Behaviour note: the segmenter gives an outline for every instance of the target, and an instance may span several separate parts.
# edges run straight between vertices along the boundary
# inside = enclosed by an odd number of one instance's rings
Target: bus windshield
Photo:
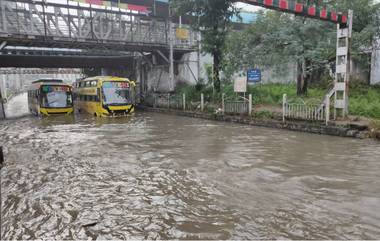
[[[130,87],[128,82],[103,82],[102,88],[103,94],[103,103],[107,105],[122,105],[129,104],[130,102]]]
[[[50,86],[42,86],[41,89],[41,107],[46,108],[59,108],[72,107],[73,104],[72,99],[72,95],[69,87],[67,86],[52,86],[48,85]]]

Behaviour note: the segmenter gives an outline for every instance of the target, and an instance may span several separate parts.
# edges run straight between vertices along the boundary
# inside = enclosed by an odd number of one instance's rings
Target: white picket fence
[[[154,93],[145,98],[145,103],[154,107],[155,108],[180,109],[184,111],[190,111],[199,110],[203,112],[207,104],[203,93],[201,95],[200,101],[192,102],[188,101],[185,94],[176,94],[178,95],[167,93]],[[246,98],[241,97],[241,100],[230,100],[226,99],[224,94],[222,95],[221,110],[222,113],[235,114],[243,114],[252,115],[252,95],[250,95]]]
[[[325,99],[321,105],[306,104],[306,103],[302,104],[296,103],[289,103],[285,93],[283,96],[283,123],[287,119],[294,119],[314,121],[324,121],[327,125],[330,119],[330,97],[327,95]]]
[[[181,109],[186,110],[186,98],[185,94],[179,95],[175,95],[168,93],[164,93],[166,94],[153,94],[153,100],[152,106],[155,108],[160,108],[177,109]]]
[[[222,109],[223,113],[234,114],[246,114],[251,115],[252,113],[252,96],[251,93],[248,97],[248,99],[243,97],[241,97],[241,100],[226,100],[224,93],[222,96]]]

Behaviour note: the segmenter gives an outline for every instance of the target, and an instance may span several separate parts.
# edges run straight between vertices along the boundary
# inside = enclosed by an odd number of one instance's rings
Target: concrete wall
[[[185,83],[195,85],[198,80],[198,76],[203,79],[206,79],[206,72],[204,67],[206,63],[212,63],[212,58],[208,55],[201,55],[201,69],[199,74],[198,71],[198,53],[193,51],[192,53],[184,54],[180,60],[174,65],[175,71],[174,84],[174,88],[179,84]],[[146,71],[145,75],[147,82],[148,91],[152,91],[165,92],[169,91],[171,86],[170,82],[169,67],[168,65],[157,66],[151,67]]]
[[[167,66],[157,66],[152,68],[151,68],[147,71],[145,75],[146,77],[148,91],[151,91],[166,92],[170,91],[171,86],[169,82],[170,78],[169,71],[169,67]]]
[[[290,63],[282,66],[281,65],[279,70],[275,70],[272,68],[261,68],[262,70],[262,82],[263,84],[272,83],[295,83],[297,78],[297,73],[296,64]]]
[[[192,53],[184,54],[179,63],[175,65],[175,79],[174,88],[179,84],[183,84],[183,83],[196,85],[199,73],[199,78],[207,82],[208,82],[206,68],[207,65],[213,65],[213,59],[211,55],[207,54],[201,54],[200,59],[200,71],[198,74],[198,53],[194,52]],[[150,66],[147,70],[143,72],[144,76],[138,76],[137,81],[142,84],[145,78],[146,79],[147,89],[149,91],[168,92],[170,89],[169,65],[163,65],[161,66]],[[296,65],[291,63],[280,67],[280,70],[275,70],[271,68],[262,68],[262,83],[292,83],[296,82]]]
[[[296,64],[290,63],[288,64],[280,66],[279,67],[278,65],[276,69],[268,67],[254,67],[261,70],[261,84],[278,83],[286,84],[289,83],[295,83],[297,78],[297,73]],[[231,76],[231,81],[232,81],[239,76],[246,76],[246,72],[240,72],[235,74],[232,78]]]
[[[22,69],[16,69],[16,73],[4,74],[0,74],[0,87],[2,96],[5,97],[9,95],[10,93],[14,93],[23,91],[27,90],[28,86],[30,85],[32,81],[43,78],[52,78],[61,79],[68,83],[72,83],[77,79],[82,77],[82,75],[78,73],[63,73],[41,74],[24,74]]]
[[[178,68],[177,83],[184,83],[193,84],[195,85],[198,81],[198,65],[197,60],[198,62],[197,52],[193,52],[193,53],[186,54],[179,60],[185,62],[180,64],[179,63]]]
[[[189,68],[187,65],[183,64],[179,65],[179,82],[184,83],[192,84],[196,84],[198,80],[198,53],[194,52],[184,55],[181,61],[187,61],[189,65]],[[207,76],[206,66],[208,65],[212,65],[213,63],[213,59],[211,55],[209,54],[200,54],[199,75],[199,79],[201,79],[207,82],[208,81]],[[196,78],[194,78],[190,70],[189,69],[190,66],[191,69],[194,74]]]

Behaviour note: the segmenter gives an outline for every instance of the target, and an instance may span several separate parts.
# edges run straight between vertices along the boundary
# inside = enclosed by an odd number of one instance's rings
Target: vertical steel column
[[[169,3],[169,37],[170,45],[169,62],[170,60],[169,73],[170,77],[169,84],[169,90],[172,91],[174,90],[174,40],[173,31],[171,11],[170,2]]]
[[[67,9],[68,13],[67,18],[68,16],[68,24],[69,38],[70,38],[72,37],[71,24],[70,11],[69,0],[67,0]]]
[[[44,32],[45,36],[43,37],[47,38],[47,21],[45,7],[46,0],[43,0],[42,3],[43,16],[44,24]],[[32,14],[30,15],[31,19],[31,26],[33,29],[33,16]]]
[[[201,69],[201,61],[200,63],[201,55],[201,34],[199,30],[198,33],[198,37],[197,35],[198,41],[197,46],[198,44],[197,57],[197,67],[198,71],[197,76],[197,82],[200,83]]]
[[[93,17],[92,8],[92,4],[90,4],[90,24],[91,36],[92,40],[96,39],[94,37],[94,32]],[[100,26],[101,36],[102,34],[102,26],[101,26]],[[102,25],[101,18],[99,21],[101,23],[99,24]]]

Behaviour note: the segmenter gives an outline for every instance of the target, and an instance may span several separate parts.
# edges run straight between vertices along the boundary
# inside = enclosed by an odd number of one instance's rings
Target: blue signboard
[[[254,83],[261,82],[261,70],[259,69],[251,69],[247,71],[247,82],[250,83]]]

